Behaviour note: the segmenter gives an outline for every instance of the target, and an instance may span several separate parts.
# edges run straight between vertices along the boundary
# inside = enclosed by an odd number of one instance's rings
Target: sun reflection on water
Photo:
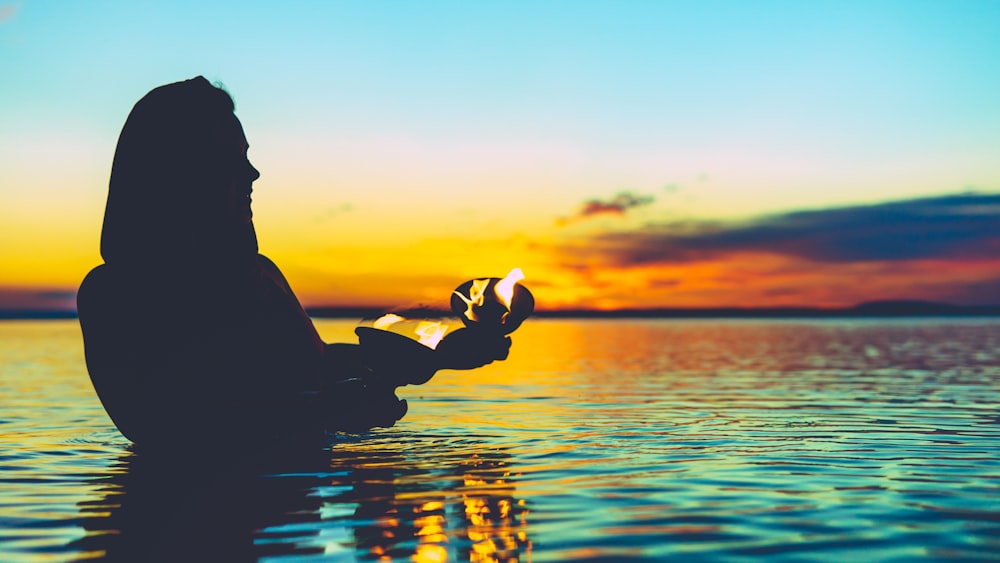
[[[406,455],[384,443],[345,444],[342,450],[353,459],[350,474],[356,484],[351,495],[358,507],[354,516],[369,521],[370,525],[354,527],[355,544],[371,558],[388,560],[405,556],[418,563],[458,560],[474,562],[504,562],[530,559],[530,546],[527,501],[516,496],[515,477],[510,470],[510,457],[500,451],[488,450],[463,442],[460,447],[443,445],[436,439],[437,452],[430,454],[439,461],[432,467],[422,463],[407,466],[404,461]]]

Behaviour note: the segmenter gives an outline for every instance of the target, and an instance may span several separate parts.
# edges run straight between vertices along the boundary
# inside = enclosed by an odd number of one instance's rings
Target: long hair
[[[149,271],[176,266],[176,261],[220,272],[253,262],[257,252],[257,242],[252,223],[239,224],[226,217],[227,150],[231,152],[234,103],[228,93],[199,77],[154,88],[135,104],[122,129],[113,162],[101,241],[101,253],[106,263],[117,268]]]

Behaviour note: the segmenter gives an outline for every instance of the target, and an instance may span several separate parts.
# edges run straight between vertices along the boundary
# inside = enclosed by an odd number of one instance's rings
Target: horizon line
[[[658,307],[603,309],[581,308],[542,309],[534,311],[533,316],[542,318],[780,318],[897,317],[936,316],[1000,316],[1000,304],[957,305],[952,303],[914,300],[886,300],[866,302],[842,307],[816,307],[795,305],[758,307],[749,306],[683,307]],[[349,306],[325,305],[304,308],[311,318],[373,318],[392,310],[382,306]],[[76,309],[0,309],[0,320],[20,320],[73,319],[78,317]],[[443,309],[423,309],[424,313],[452,316],[451,310]]]

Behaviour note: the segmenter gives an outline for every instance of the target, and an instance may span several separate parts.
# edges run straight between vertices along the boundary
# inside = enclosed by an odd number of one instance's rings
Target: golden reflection
[[[370,558],[391,557],[394,561],[406,558],[419,563],[450,561],[489,562],[530,560],[531,544],[529,537],[526,500],[516,498],[508,456],[501,451],[463,452],[436,444],[423,460],[408,463],[412,452],[405,453],[370,444],[346,445],[343,452],[354,485],[347,501],[357,503],[354,532],[356,549]]]
[[[420,508],[421,511],[430,511],[439,510],[443,508],[443,503],[436,501],[430,501],[432,502],[427,502],[422,506]]]
[[[462,501],[466,523],[466,536],[472,543],[467,555],[470,562],[518,561],[520,552],[530,555],[531,545],[527,540],[527,509],[523,499],[515,500],[513,487],[509,480],[510,474],[505,460],[474,455],[463,478]],[[517,506],[517,510],[512,510],[512,506]]]
[[[417,551],[411,558],[414,562],[421,563],[438,563],[448,561],[448,553],[446,549],[439,545],[422,544],[417,547]]]

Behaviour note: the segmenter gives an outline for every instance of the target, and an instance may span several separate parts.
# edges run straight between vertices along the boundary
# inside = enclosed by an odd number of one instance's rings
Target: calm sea
[[[918,320],[882,321],[528,321],[515,335],[511,360],[472,372],[443,372],[425,386],[403,389],[411,411],[394,429],[333,437],[330,448],[278,456],[249,451],[231,460],[159,459],[133,453],[105,415],[86,376],[79,330],[74,321],[0,321],[0,562],[100,559],[119,561],[430,561],[815,560],[903,561],[1000,559],[1000,320]],[[352,321],[318,321],[327,341],[354,341]]]

